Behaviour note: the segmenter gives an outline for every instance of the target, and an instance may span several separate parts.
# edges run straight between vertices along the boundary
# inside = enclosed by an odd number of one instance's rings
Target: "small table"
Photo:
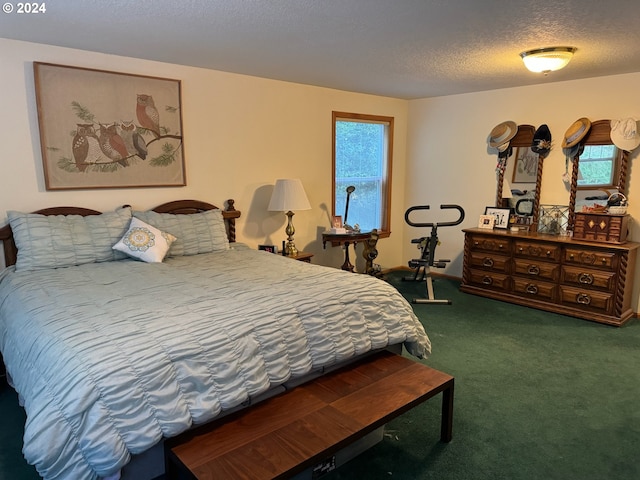
[[[326,248],[326,242],[331,242],[332,246],[338,246],[344,243],[345,249],[345,259],[341,269],[352,272],[354,272],[354,265],[350,263],[349,252],[349,245],[354,243],[354,253],[357,243],[369,240],[371,236],[371,232],[346,233],[344,234],[326,232],[322,234],[323,244],[323,248]]]
[[[311,263],[311,259],[314,255],[313,253],[307,252],[297,251],[299,252],[295,255],[285,256],[288,258],[308,263]]]

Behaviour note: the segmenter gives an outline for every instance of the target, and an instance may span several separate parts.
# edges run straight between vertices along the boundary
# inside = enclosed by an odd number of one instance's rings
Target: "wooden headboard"
[[[197,213],[219,208],[206,202],[195,200],[179,200],[162,204],[152,209],[154,211],[158,213],[187,214]],[[3,245],[5,266],[10,266],[15,264],[17,259],[17,248],[13,238],[13,234],[10,225],[6,225],[0,229],[0,240]],[[46,215],[79,215],[84,216],[101,214],[102,212],[86,208],[65,206],[61,207],[52,207],[39,210],[31,213]],[[230,198],[227,202],[227,207],[223,212],[223,216],[226,225],[229,242],[236,242],[236,237],[235,220],[240,217],[241,212],[234,209],[234,200]]]

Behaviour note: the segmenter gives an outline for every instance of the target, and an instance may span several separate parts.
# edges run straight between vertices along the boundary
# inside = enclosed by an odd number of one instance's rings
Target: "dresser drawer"
[[[615,291],[616,273],[607,271],[600,271],[593,269],[589,269],[564,266],[562,270],[561,282],[564,284],[587,288],[591,287],[604,290],[612,293]]]
[[[617,270],[617,259],[618,255],[615,253],[602,250],[594,250],[574,248],[567,247],[564,251],[564,258],[563,260],[566,265],[580,265],[597,267],[613,271]]]
[[[471,269],[469,273],[469,283],[476,286],[489,289],[502,291],[506,292],[509,291],[510,283],[510,276],[493,272],[474,269]]]
[[[513,280],[513,293],[530,298],[545,301],[556,301],[558,288],[555,284],[536,280],[537,279],[529,279],[514,277]]]
[[[612,313],[613,309],[614,299],[613,294],[584,289],[560,286],[560,299],[562,304],[575,308],[608,314]]]
[[[560,265],[551,263],[539,262],[518,258],[514,260],[514,274],[515,274],[532,278],[538,278],[552,281],[556,281],[559,277]]]
[[[510,249],[511,243],[510,239],[506,238],[495,237],[480,235],[469,235],[469,246],[471,250],[480,250],[494,252],[501,252],[506,255],[510,255]]]
[[[492,254],[491,252],[482,252],[472,251],[469,256],[469,265],[473,268],[480,268],[505,273],[509,273],[509,257]]]
[[[516,241],[514,247],[514,258],[525,258],[546,259],[550,261],[559,261],[561,257],[561,247],[558,245],[543,243],[523,241]]]

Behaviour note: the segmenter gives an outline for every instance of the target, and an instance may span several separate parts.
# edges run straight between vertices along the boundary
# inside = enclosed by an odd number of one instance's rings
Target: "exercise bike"
[[[421,252],[420,258],[410,260],[407,265],[414,270],[414,275],[402,278],[405,281],[426,281],[427,298],[415,298],[411,301],[416,304],[451,304],[451,300],[435,299],[433,287],[433,280],[431,276],[431,268],[445,268],[447,263],[452,260],[444,259],[435,260],[435,253],[436,247],[440,244],[437,232],[438,227],[445,227],[459,225],[465,219],[465,211],[460,205],[444,204],[439,206],[442,209],[456,209],[459,213],[459,218],[454,221],[433,223],[431,222],[414,222],[410,220],[409,216],[413,211],[430,209],[430,205],[413,206],[406,210],[405,215],[405,220],[407,224],[413,227],[430,227],[431,231],[430,236],[417,238],[411,240],[411,244],[417,244]]]

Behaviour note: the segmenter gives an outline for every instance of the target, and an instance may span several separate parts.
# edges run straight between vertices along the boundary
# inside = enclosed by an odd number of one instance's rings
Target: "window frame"
[[[388,237],[391,232],[391,210],[392,178],[394,127],[394,117],[377,115],[332,111],[332,180],[331,184],[332,200],[332,216],[344,214],[335,212],[336,200],[336,122],[343,120],[367,123],[377,123],[385,125],[386,141],[386,163],[383,167],[382,187],[383,195],[381,203],[382,207],[381,216],[382,225],[378,229],[379,237]]]
[[[580,191],[597,190],[618,188],[620,172],[624,151],[609,142],[604,143],[590,143],[584,147],[605,146],[613,145],[615,149],[615,155],[611,158],[612,166],[612,182],[607,184],[602,184],[580,185],[576,182],[576,190]],[[578,168],[580,168],[580,162],[585,163],[590,160],[579,158]]]

